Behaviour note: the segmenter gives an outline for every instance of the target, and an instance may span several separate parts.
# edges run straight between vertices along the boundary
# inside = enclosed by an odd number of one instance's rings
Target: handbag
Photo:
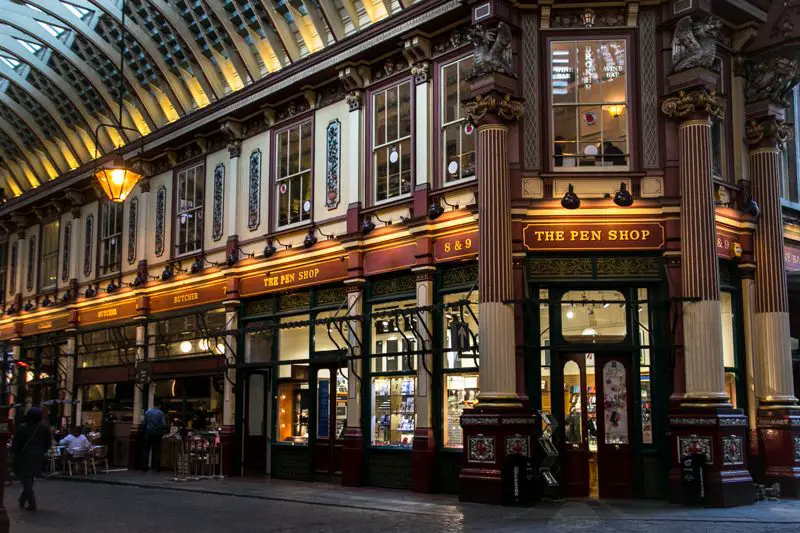
[[[43,423],[41,422],[37,424],[37,425],[34,431],[23,446],[18,452],[14,453],[13,460],[14,471],[17,472],[19,468],[19,462],[24,453],[33,440],[38,434],[41,428]]]

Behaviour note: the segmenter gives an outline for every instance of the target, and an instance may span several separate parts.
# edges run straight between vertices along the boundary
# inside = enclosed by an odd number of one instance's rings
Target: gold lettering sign
[[[300,282],[308,281],[316,279],[319,275],[321,271],[319,267],[311,267],[306,269],[293,272],[289,272],[273,275],[266,276],[263,282],[265,288],[278,288]]]
[[[193,292],[191,293],[182,294],[173,296],[173,304],[179,304],[194,301],[199,299],[199,292]]]
[[[109,318],[114,317],[118,315],[118,311],[115,307],[111,309],[103,310],[97,312],[97,318],[100,319]]]
[[[41,322],[37,324],[37,329],[42,330],[47,329],[51,329],[53,325],[52,321],[47,321],[45,322]]]
[[[622,249],[627,250],[660,249],[664,244],[664,229],[661,223],[608,223],[564,224],[530,224],[524,227],[524,244],[528,250],[606,250]]]

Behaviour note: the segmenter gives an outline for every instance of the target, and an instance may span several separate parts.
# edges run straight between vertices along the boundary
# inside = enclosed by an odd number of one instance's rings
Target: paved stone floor
[[[177,484],[156,476],[120,477],[107,476],[98,483],[83,483],[49,480],[36,482],[40,511],[33,513],[20,511],[16,503],[19,484],[6,488],[6,503],[11,523],[11,533],[142,533],[147,532],[196,533],[259,532],[412,533],[465,532],[487,533],[587,531],[593,533],[616,532],[728,532],[800,532],[800,501],[763,502],[749,507],[724,510],[684,508],[648,501],[607,502],[591,501],[543,502],[534,508],[509,508],[460,504],[451,496],[420,496],[405,492],[374,489],[346,489],[336,486],[285,482],[202,481]]]

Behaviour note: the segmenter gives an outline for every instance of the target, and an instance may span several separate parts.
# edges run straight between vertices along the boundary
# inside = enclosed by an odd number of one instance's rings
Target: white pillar
[[[140,425],[143,417],[143,384],[136,383],[134,387],[133,423],[134,428]],[[136,364],[144,360],[146,343],[147,343],[147,329],[145,325],[138,325],[136,329]]]
[[[236,371],[235,366],[231,366],[236,362],[236,357],[237,335],[231,334],[226,337],[225,357],[226,363],[223,396],[223,405],[222,426],[234,427],[235,421],[235,400],[233,387],[236,382]],[[226,311],[226,330],[233,331],[238,328],[238,314],[236,309]]]
[[[228,144],[228,148],[230,160],[225,182],[224,217],[225,231],[229,239],[237,234],[237,202],[239,166],[241,151],[241,141],[237,139],[232,141]]]
[[[81,242],[80,236],[85,230],[81,224],[80,211],[73,213],[72,228],[70,238],[70,250],[69,273],[69,281],[79,279],[80,265],[82,265],[82,252],[79,247]],[[78,295],[72,295],[73,299]]]
[[[756,365],[754,359],[754,333],[753,329],[754,309],[754,281],[751,271],[750,276],[742,277],[741,284],[743,315],[742,325],[744,329],[744,338],[746,378],[748,405],[748,426],[750,430],[756,431],[758,403],[758,396],[756,386],[757,381],[756,374]]]
[[[17,243],[17,272],[16,272],[14,292],[16,294],[22,294],[26,275],[25,269],[27,252],[26,246],[27,242],[24,232],[22,232]]]
[[[147,259],[148,239],[147,233],[149,218],[149,201],[150,181],[147,176],[140,181],[140,199],[138,207],[137,233],[136,254],[138,259]]]
[[[415,178],[416,186],[420,187],[429,184],[432,188],[432,149],[433,124],[432,115],[433,109],[431,96],[432,89],[431,77],[428,73],[430,68],[429,62],[416,63],[412,68],[415,75],[415,133],[415,147],[416,151],[415,158]]]
[[[352,206],[357,204],[364,205],[364,189],[361,185],[364,166],[362,160],[364,152],[365,137],[363,134],[364,130],[363,91],[353,91],[347,97],[347,101],[350,107],[349,118],[349,136],[346,143],[344,156],[347,158],[349,169],[346,179],[347,185],[347,198],[348,206]]]
[[[415,400],[416,408],[416,428],[432,428],[432,398],[431,394],[432,378],[428,371],[433,369],[433,359],[432,354],[419,355],[418,359],[416,396]],[[413,270],[417,275],[416,285],[417,307],[425,307],[433,304],[433,274],[436,268],[431,266]],[[432,350],[433,341],[426,331],[433,331],[432,313],[428,311],[420,311],[421,323],[418,327],[424,346],[419,346],[417,350]]]
[[[64,360],[63,365],[57,365],[58,371],[63,369],[63,373],[59,371],[58,380],[60,392],[58,397],[65,402],[61,406],[61,416],[67,418],[67,427],[74,425],[71,415],[72,413],[72,403],[75,379],[74,378],[76,347],[76,339],[74,331],[69,331],[65,349],[65,353],[61,356]]]

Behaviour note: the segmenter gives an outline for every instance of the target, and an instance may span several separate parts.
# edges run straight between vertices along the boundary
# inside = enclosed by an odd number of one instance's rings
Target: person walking
[[[158,407],[153,407],[145,412],[143,424],[144,426],[144,447],[142,467],[143,472],[147,472],[149,462],[151,470],[158,472],[160,465],[162,437],[168,428],[164,412]],[[149,461],[152,452],[152,462]]]
[[[41,409],[33,407],[25,414],[23,423],[16,429],[12,443],[12,451],[14,459],[14,467],[16,475],[21,479],[23,490],[19,498],[20,507],[34,512],[37,507],[33,486],[35,477],[41,475],[42,469],[46,459],[46,455],[52,444],[52,434],[50,429],[43,421],[43,414]]]

